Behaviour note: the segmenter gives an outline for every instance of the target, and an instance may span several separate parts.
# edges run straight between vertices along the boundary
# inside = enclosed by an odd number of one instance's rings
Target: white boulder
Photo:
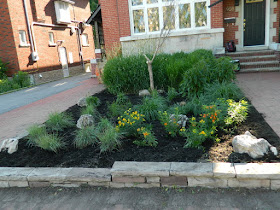
[[[171,114],[169,118],[171,123],[175,118],[176,121],[176,117],[178,119],[177,123],[182,127],[186,127],[186,124],[188,120],[188,117],[185,115],[178,115],[178,118],[175,114]]]
[[[87,127],[93,125],[94,121],[94,119],[92,115],[86,114],[85,115],[81,115],[78,121],[77,120],[77,124],[76,126],[81,129],[85,127]]]
[[[81,107],[85,107],[86,105],[86,98],[84,97],[85,98],[80,98],[77,104],[77,105]]]
[[[142,90],[139,91],[139,96],[147,96],[151,95],[149,91],[146,89]]]
[[[11,139],[7,139],[3,141],[0,147],[0,152],[4,151],[8,151],[9,154],[11,154],[17,151],[18,149],[18,139],[14,138],[9,138]]]
[[[257,139],[256,137],[252,135],[249,131],[246,131],[245,134],[241,135],[235,136],[232,142],[234,152],[241,153],[246,153],[254,159],[263,157],[264,155],[268,153],[269,149],[275,156],[278,155],[278,152],[276,148],[271,145],[268,141],[262,138]]]

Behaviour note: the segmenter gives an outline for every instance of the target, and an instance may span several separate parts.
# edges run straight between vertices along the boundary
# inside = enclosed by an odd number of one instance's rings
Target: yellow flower
[[[143,134],[145,139],[147,135],[148,137],[149,133],[148,132],[144,132]]]
[[[123,120],[125,123],[127,121],[124,117]]]
[[[204,120],[200,120],[200,123],[205,123],[205,121]]]
[[[138,133],[140,130],[140,128],[138,128],[137,131]]]
[[[194,121],[197,119],[194,117],[192,117],[191,120]]]
[[[123,122],[119,121],[118,120],[118,124],[121,124]]]
[[[198,134],[201,135],[205,135],[206,137],[206,133],[203,131],[202,131]]]

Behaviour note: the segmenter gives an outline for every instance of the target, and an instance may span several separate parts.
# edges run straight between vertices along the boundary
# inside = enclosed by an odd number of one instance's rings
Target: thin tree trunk
[[[150,61],[147,61],[149,75],[150,83],[150,88],[152,92],[154,89],[154,81],[153,76],[152,65],[152,61],[148,60]]]

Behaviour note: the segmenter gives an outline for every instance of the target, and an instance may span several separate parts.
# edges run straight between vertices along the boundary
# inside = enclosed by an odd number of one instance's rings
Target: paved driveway
[[[247,73],[237,74],[237,82],[238,86],[242,89],[246,96],[250,99],[252,103],[259,112],[263,114],[267,122],[277,134],[279,137],[280,135],[280,77],[280,72],[267,72],[265,73]]]
[[[97,79],[90,78],[90,74],[84,74],[79,76],[68,78],[61,80],[34,87],[11,93],[3,95],[0,95],[0,141],[4,139],[24,135],[26,132],[26,128],[35,123],[41,124],[46,121],[49,113],[56,111],[61,112],[74,105],[82,97],[91,95],[104,89],[103,85],[99,84]]]

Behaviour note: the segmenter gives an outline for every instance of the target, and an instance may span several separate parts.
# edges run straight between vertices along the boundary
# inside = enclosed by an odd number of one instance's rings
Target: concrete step
[[[229,52],[223,55],[224,56],[228,56],[236,58],[243,57],[259,56],[269,55],[273,55],[276,53],[272,50],[264,50],[260,51],[251,51],[235,52],[230,52],[229,54]]]
[[[280,71],[280,67],[272,67],[270,68],[254,68],[246,69],[242,69],[238,72],[236,73],[249,73],[264,72],[278,72]]]
[[[261,56],[254,56],[238,57],[232,57],[233,60],[238,60],[241,62],[239,63],[255,62],[271,61],[276,61],[277,59],[276,55],[263,55]]]
[[[279,61],[261,61],[259,62],[253,62],[241,63],[241,69],[252,69],[265,68],[276,67],[280,67]]]

